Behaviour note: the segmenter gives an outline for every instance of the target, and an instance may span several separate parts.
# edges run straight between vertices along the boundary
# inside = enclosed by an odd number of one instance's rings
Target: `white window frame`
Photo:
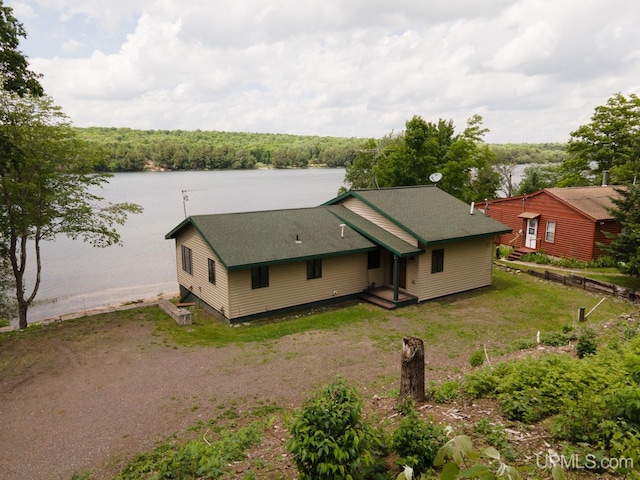
[[[545,241],[549,243],[554,243],[555,241],[556,223],[555,221],[547,221],[546,223],[545,234]]]

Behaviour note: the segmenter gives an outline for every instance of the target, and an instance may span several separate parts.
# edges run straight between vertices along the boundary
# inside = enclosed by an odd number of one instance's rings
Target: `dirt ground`
[[[154,333],[154,325],[138,314],[139,319],[122,322],[111,316],[92,317],[75,323],[73,328],[60,328],[58,324],[48,325],[31,334],[28,339],[16,338],[0,344],[0,479],[70,479],[74,473],[91,472],[93,479],[108,478],[117,473],[120,465],[134,454],[153,448],[156,442],[176,432],[181,432],[198,421],[213,418],[219,405],[235,402],[245,406],[257,401],[274,402],[285,408],[299,406],[303,398],[318,386],[334,379],[338,374],[363,388],[378,382],[382,390],[397,387],[392,380],[389,386],[381,385],[399,376],[400,343],[397,350],[381,351],[365,335],[330,332],[312,332],[293,335],[272,342],[220,348],[188,348],[168,345]],[[389,329],[401,332],[403,320],[399,318],[390,322]],[[291,466],[290,479],[296,476]]]
[[[260,402],[273,402],[284,408],[298,407],[310,392],[340,375],[359,388],[369,408],[378,409],[383,417],[394,416],[394,401],[388,392],[399,387],[401,338],[408,333],[408,322],[400,316],[391,316],[385,326],[388,336],[399,338],[397,347],[382,348],[368,337],[362,326],[332,331],[315,331],[286,336],[279,340],[218,348],[176,346],[155,332],[154,323],[145,318],[143,309],[131,312],[129,321],[113,314],[53,324],[31,331],[27,339],[17,335],[0,344],[0,479],[70,479],[76,473],[90,472],[93,479],[112,478],[134,454],[152,449],[158,442],[195,424],[216,417],[221,405],[237,404],[242,411]],[[287,459],[284,444],[286,430],[280,422],[254,453],[276,468],[256,473],[257,478],[296,478],[296,470]],[[446,344],[439,349],[432,347],[425,352],[426,380],[442,381],[459,376],[468,368],[468,354],[452,356]],[[480,403],[475,405],[423,405],[423,411],[451,422],[493,415],[493,405]],[[242,478],[244,466],[238,464],[235,478]]]

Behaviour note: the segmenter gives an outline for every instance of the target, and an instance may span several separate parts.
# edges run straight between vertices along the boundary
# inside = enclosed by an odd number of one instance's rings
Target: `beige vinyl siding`
[[[417,294],[420,302],[426,300],[490,285],[492,281],[492,266],[493,244],[491,238],[484,238],[430,247],[419,258],[419,289]],[[444,248],[444,271],[432,274],[431,267],[432,250]]]
[[[407,259],[406,280],[406,292],[417,297],[419,293],[419,279],[420,255],[415,257],[411,257]]]
[[[229,310],[228,287],[228,273],[226,269],[199,234],[193,226],[187,226],[176,239],[176,255],[177,261],[178,283],[193,293],[213,308],[226,314]],[[182,269],[181,248],[182,244],[192,250],[192,274],[189,274]],[[216,263],[216,285],[209,283],[208,268],[208,258],[213,259]]]
[[[418,243],[417,239],[410,235],[388,219],[356,198],[350,197],[341,202],[341,204],[353,212],[359,215],[383,229],[391,233],[397,237],[414,246],[417,247]]]
[[[367,253],[322,259],[322,278],[307,280],[307,262],[299,262],[269,266],[269,287],[251,289],[251,269],[230,272],[229,280],[231,308],[226,315],[230,319],[241,317],[343,296],[361,292],[368,287],[367,262]]]

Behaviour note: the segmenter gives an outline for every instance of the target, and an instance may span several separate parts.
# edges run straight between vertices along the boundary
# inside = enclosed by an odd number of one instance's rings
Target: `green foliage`
[[[565,346],[569,344],[570,340],[570,336],[565,333],[561,333],[555,332],[557,333],[545,333],[541,334],[540,338],[540,342],[542,345],[555,347],[560,346]]]
[[[320,389],[314,396],[307,400],[295,416],[289,427],[292,436],[286,446],[293,456],[301,479],[353,479],[364,478],[366,471],[376,464],[376,452],[382,445],[373,430],[362,418],[362,402],[356,391],[339,378],[335,382]]]
[[[370,141],[365,149],[360,150],[352,163],[347,164],[345,181],[351,189],[357,188],[384,187],[431,184],[430,175],[436,172],[442,173],[442,179],[438,184],[439,188],[466,202],[474,201],[480,198],[494,198],[500,182],[499,176],[492,168],[495,157],[493,153],[487,146],[482,144],[482,139],[487,130],[482,127],[482,117],[475,115],[470,118],[464,131],[456,134],[453,121],[440,119],[435,123],[426,121],[416,114],[412,119],[407,121],[405,131],[400,134],[391,134],[378,141]]]
[[[450,380],[444,382],[440,384],[436,384],[432,383],[429,388],[427,394],[428,397],[433,399],[438,403],[446,403],[458,397],[460,388],[460,381],[456,380]]]
[[[573,132],[567,146],[569,157],[562,165],[559,186],[569,186],[599,184],[603,170],[609,170],[612,184],[631,184],[634,178],[640,170],[640,161],[638,135],[640,124],[640,99],[635,93],[626,97],[619,92],[609,99],[606,104],[596,107],[589,124],[581,126]]]
[[[491,369],[485,368],[466,375],[464,381],[465,393],[476,397],[485,396],[498,398],[505,418],[531,423],[551,418],[552,432],[557,439],[590,446],[590,452],[598,452],[612,458],[625,458],[637,465],[640,460],[640,375],[640,337],[634,336],[627,343],[614,342],[578,359],[569,355],[546,355],[542,357],[502,363]],[[483,434],[490,431],[488,424],[482,425],[478,421],[476,433]],[[588,329],[579,334],[595,344],[593,332]],[[490,432],[497,435],[487,442],[500,447],[499,432]]]
[[[408,466],[413,467],[414,473],[418,474],[426,471],[432,467],[437,453],[446,440],[445,429],[437,424],[432,420],[427,421],[419,418],[414,408],[411,408],[406,414],[393,434],[392,439],[392,447],[399,457],[396,463],[399,467]]]
[[[518,186],[515,192],[515,195],[526,195],[535,192],[544,188],[554,187],[558,180],[558,169],[557,165],[533,165],[526,168],[525,169],[523,177]]]
[[[15,93],[22,97],[26,95],[42,96],[44,91],[38,79],[42,76],[33,72],[29,68],[27,58],[18,48],[20,39],[26,39],[27,35],[23,25],[13,16],[13,9],[0,0],[0,76],[2,90]]]
[[[616,262],[621,272],[635,276],[640,278],[640,184],[635,184],[623,189],[616,189],[621,197],[613,199],[614,207],[610,212],[614,217],[622,226],[622,232],[612,238],[611,243],[607,246],[601,246]]]
[[[596,341],[596,335],[594,331],[589,328],[585,328],[582,332],[578,337],[576,347],[576,351],[578,358],[582,358],[588,355],[591,355],[596,353],[597,346]]]
[[[518,480],[522,478],[518,468],[505,464],[502,460],[500,453],[493,447],[488,447],[480,451],[475,450],[471,439],[465,435],[457,435],[450,440],[439,450],[433,465],[442,466],[440,480],[453,480],[464,478],[491,480],[507,479],[512,480]]]
[[[37,294],[41,275],[41,242],[55,240],[59,234],[74,239],[80,238],[99,247],[120,243],[120,237],[116,228],[125,222],[128,214],[141,212],[140,206],[126,203],[108,204],[96,192],[108,181],[108,177],[94,174],[95,153],[76,137],[70,127],[65,116],[49,97],[20,96],[6,91],[0,91],[0,199],[0,251],[8,256],[14,277],[20,328],[27,328],[27,311]],[[24,276],[27,264],[34,262],[35,281],[31,292],[26,292]]]
[[[235,432],[223,431],[219,440],[212,442],[207,442],[195,440],[179,446],[174,446],[166,444],[157,448],[152,452],[137,456],[114,480],[137,480],[143,478],[151,480],[170,479],[216,479],[225,477],[230,462],[244,459],[246,450],[260,442],[262,434],[262,425],[257,422]]]
[[[76,129],[78,136],[104,152],[106,157],[97,169],[104,171],[140,171],[151,167],[178,170],[253,169],[259,164],[270,165],[275,168],[304,167],[315,165],[341,167],[354,160],[356,151],[362,147],[364,139],[330,137],[300,136],[281,134],[264,134],[236,132],[164,130],[136,130],[125,128],[93,128]]]
[[[491,422],[485,417],[474,424],[474,431],[477,435],[481,435],[490,446],[494,447],[507,459],[512,460],[515,458],[515,454],[511,445],[508,440],[506,431],[504,426],[500,423],[495,424]]]
[[[481,366],[484,362],[485,355],[483,350],[477,350],[472,353],[470,357],[469,362],[472,367],[476,367]]]

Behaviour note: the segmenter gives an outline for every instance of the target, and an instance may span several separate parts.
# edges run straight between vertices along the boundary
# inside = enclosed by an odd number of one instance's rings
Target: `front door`
[[[527,227],[526,240],[526,244],[525,242],[526,247],[536,250],[537,246],[537,238],[538,222],[538,218],[532,218],[528,220]]]

